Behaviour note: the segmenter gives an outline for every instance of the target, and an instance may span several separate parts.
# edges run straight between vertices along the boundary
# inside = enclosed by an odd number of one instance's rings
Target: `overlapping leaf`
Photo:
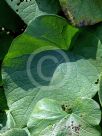
[[[100,80],[100,75],[102,71],[102,24],[100,24],[95,26],[93,27],[95,28],[91,27],[94,29],[89,28],[91,29],[85,29],[80,32],[78,37],[77,38],[74,42],[75,45],[77,45],[73,47],[73,52],[75,53],[83,56],[90,61],[91,64],[95,66],[99,74],[99,76],[96,82],[95,83],[95,84],[99,84],[100,83],[100,87],[102,83],[101,83],[102,82],[98,80]],[[101,90],[102,92],[101,86],[99,90],[100,98],[101,96]]]
[[[47,91],[47,94],[46,91],[46,89],[41,89],[40,93],[37,95],[36,99],[41,98],[43,94],[46,94],[46,98],[47,97],[49,97],[57,99],[60,101],[60,100],[62,97],[63,94],[63,100],[67,101],[69,100],[73,100],[77,97],[83,97],[92,98],[96,93],[99,89],[99,84],[96,84],[98,76],[98,72],[96,68],[87,60],[84,58],[83,57],[74,55],[68,52],[67,54],[68,58],[67,62],[60,64],[55,71],[51,80],[49,88],[50,91]]]
[[[98,25],[97,27],[97,25],[89,29],[84,29],[80,32],[78,37],[77,37],[75,42],[74,40],[74,44],[75,46],[73,48],[74,53],[78,54],[85,57],[85,58],[89,60],[91,64],[93,64],[96,68],[98,70],[99,74],[102,72],[102,24]]]
[[[6,0],[7,2],[12,8],[24,21],[24,22],[28,24],[28,23],[32,21],[32,19],[33,19],[41,15],[50,13],[51,14],[56,14],[60,11],[60,7],[59,2],[58,0],[54,1],[55,0],[42,0],[44,1],[40,0],[25,0],[27,1],[23,0],[22,1],[18,0],[11,0],[13,1],[9,0]]]
[[[100,0],[76,0],[78,1],[74,0],[60,0],[60,2],[64,12],[69,19],[70,19],[73,24],[78,26],[91,25],[102,21],[102,1]]]

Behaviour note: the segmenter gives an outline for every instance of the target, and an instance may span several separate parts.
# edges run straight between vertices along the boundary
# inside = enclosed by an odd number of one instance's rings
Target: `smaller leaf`
[[[36,105],[32,115],[28,123],[28,127],[30,128],[34,127],[34,134],[37,134],[49,125],[54,123],[65,116],[66,115],[67,115],[62,109],[60,105],[55,101],[51,99],[44,99],[40,101],[36,104]]]
[[[52,135],[57,136],[58,134],[62,136],[61,134],[63,134],[65,136],[69,136],[72,134],[76,136],[76,135],[80,134],[80,136],[85,136],[83,135],[92,136],[100,136],[100,134],[93,126],[97,125],[100,123],[101,117],[101,112],[99,106],[94,100],[90,99],[77,99],[69,105],[69,103],[65,102],[64,103],[62,98],[62,102],[58,102],[55,100],[45,98],[45,99],[40,100],[36,105],[30,119],[28,123],[28,127],[32,135],[37,136],[41,136]],[[94,135],[90,134],[93,133]],[[95,131],[95,135],[94,133]]]

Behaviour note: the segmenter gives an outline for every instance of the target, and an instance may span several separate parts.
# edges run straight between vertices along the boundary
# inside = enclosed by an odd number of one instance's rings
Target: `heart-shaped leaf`
[[[24,22],[28,24],[28,23],[32,21],[32,19],[33,19],[41,15],[50,13],[51,14],[56,14],[60,11],[60,7],[59,2],[58,0],[54,1],[55,0],[42,0],[44,1],[40,0],[25,0],[27,1],[23,0],[19,1],[21,0],[11,0],[13,1],[9,0],[6,0],[7,2],[12,8],[24,21]]]
[[[102,1],[100,0],[89,0],[91,1],[87,0],[60,0],[60,2],[64,12],[69,19],[70,19],[73,24],[78,26],[91,25],[102,21]]]
[[[59,52],[55,51],[45,51],[48,50],[53,50],[59,48],[57,47],[65,49],[69,48],[69,44],[74,35],[77,31],[77,29],[70,26],[65,19],[55,16],[44,16],[40,17],[35,21],[31,23],[31,28],[29,25],[27,31],[22,35],[15,39],[11,46],[9,51],[3,62],[3,83],[5,88],[5,92],[8,104],[8,105],[10,109],[9,113],[13,120],[14,120],[14,125],[12,122],[10,126],[25,127],[26,125],[35,103],[35,98],[38,93],[40,89],[40,86],[44,85],[48,85],[52,76],[54,71],[58,64],[62,63],[64,59],[63,52],[64,51]],[[44,75],[48,77],[49,78],[44,80],[40,75],[39,77],[39,71],[41,72],[39,68],[40,67],[36,68],[41,58],[44,58],[44,61],[46,56],[48,56],[48,60],[41,66],[41,70],[46,74]],[[73,33],[71,38],[71,36],[67,37],[69,38],[64,38],[69,33]],[[34,78],[34,82],[32,82],[31,74]],[[36,26],[38,27],[39,31],[39,33],[36,29],[32,29],[37,27]],[[42,21],[42,25],[38,25],[35,23],[41,24]],[[53,59],[54,57],[54,63],[52,63]],[[32,58],[32,54],[33,56],[35,58]],[[50,60],[52,57],[52,61]]]
[[[77,136],[101,136],[100,132],[99,131],[95,129],[94,125],[100,124],[99,123],[101,118],[101,114],[99,106],[96,102],[91,99],[77,99],[73,101],[71,102],[73,103],[66,102],[65,104],[63,101],[63,96],[60,102],[55,101],[57,100],[47,99],[43,99],[38,102],[35,107],[32,115],[28,123],[28,126],[32,136],[54,136],[72,136],[70,135]]]

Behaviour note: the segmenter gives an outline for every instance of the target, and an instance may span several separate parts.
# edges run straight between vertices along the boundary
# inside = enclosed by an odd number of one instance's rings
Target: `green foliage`
[[[22,1],[16,0],[6,0],[7,2],[12,8],[22,19],[23,21],[24,19],[24,22],[28,24],[28,23],[32,21],[32,19],[33,19],[41,15],[48,14],[56,14],[60,11],[60,7],[59,2],[58,0],[54,1],[55,0],[42,0],[44,1],[40,0],[20,0]]]
[[[102,2],[97,0],[83,1],[59,0],[1,0],[0,3],[0,71],[0,136],[73,136],[102,136],[102,126],[100,125],[102,112],[102,23],[97,23],[101,21],[101,8]],[[76,26],[81,26],[81,28],[78,28],[71,25],[68,20],[69,20]],[[82,26],[87,25],[87,27],[82,27]],[[64,13],[68,19],[65,18]],[[93,24],[93,26],[88,26]]]
[[[100,0],[76,0],[78,1],[74,0],[59,0],[63,9],[63,10],[66,15],[71,21],[73,24],[78,26],[91,25],[102,21],[102,1]]]
[[[70,42],[70,39],[63,40],[63,39],[67,33],[68,34],[71,30],[71,28],[75,34],[76,32],[77,28],[74,28],[67,24],[66,20],[63,19],[56,16],[42,16],[44,17],[40,17],[35,21],[31,23],[28,27],[24,34],[23,34],[14,40],[7,55],[4,60],[3,65],[3,82],[5,90],[6,97],[8,102],[9,110],[10,108],[10,113],[16,122],[16,124],[15,125],[23,127],[23,126],[27,125],[27,122],[29,118],[28,114],[31,114],[32,111],[35,103],[35,98],[40,90],[36,84],[34,88],[32,84],[30,81],[26,72],[27,71],[26,64],[27,60],[28,60],[31,53],[35,51],[35,55],[38,48],[39,52],[36,58],[37,59],[32,62],[35,66],[37,65],[37,61],[39,61],[39,57],[41,52],[41,46],[45,52],[41,54],[41,57],[45,57],[43,56],[48,54],[56,53],[55,48],[57,51],[58,46],[61,48],[67,48],[67,47]],[[40,80],[38,75],[36,70],[32,65],[31,70],[32,74],[36,75],[36,79],[38,83],[42,82],[44,86],[45,85],[49,83]],[[51,66],[52,63],[50,61],[45,64],[47,65],[42,67],[43,70],[46,69],[46,74],[48,74],[47,67],[51,65],[50,71],[54,72],[55,67]],[[37,26],[37,27],[40,31],[40,33],[34,29],[32,28],[34,27],[36,28],[36,22],[39,24],[42,22],[42,27],[41,25]],[[50,21],[53,22],[51,29],[50,28]],[[62,32],[64,33],[61,33],[63,29],[63,25],[66,29]],[[31,30],[35,30],[34,34],[31,34],[34,32]],[[22,118],[25,120],[21,122]],[[16,113],[19,116],[15,116]],[[48,25],[44,25],[43,22],[46,24]],[[12,84],[9,86],[10,82]],[[53,33],[55,34],[53,37]],[[22,81],[24,82],[22,85]],[[16,107],[13,105],[17,105]],[[56,55],[57,59],[59,56],[57,57]],[[22,116],[26,115],[25,116],[25,117]],[[53,50],[55,51],[50,51]],[[28,110],[31,109],[30,111]]]
[[[75,40],[76,46],[74,47],[73,48],[74,53],[78,54],[84,57],[90,61],[90,64],[91,62],[93,66],[94,65],[99,73],[99,75],[101,71],[102,73],[102,68],[101,70],[102,66],[102,24],[98,24],[100,25],[97,25],[91,28],[83,29],[79,34],[76,41]]]

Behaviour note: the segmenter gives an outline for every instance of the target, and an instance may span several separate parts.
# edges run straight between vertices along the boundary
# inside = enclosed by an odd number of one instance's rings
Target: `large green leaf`
[[[100,132],[94,127],[95,125],[99,124],[101,118],[101,114],[100,109],[97,103],[94,101],[90,99],[77,99],[73,101],[70,104],[69,102],[67,103],[62,102],[63,100],[63,95],[62,98],[60,102],[55,101],[57,100],[48,99],[44,99],[38,102],[35,107],[32,115],[28,123],[28,127],[30,131],[32,136],[71,136],[71,135],[76,136],[80,135],[81,136],[101,136]]]
[[[102,21],[102,1],[100,0],[60,0],[61,5],[63,9],[63,10],[68,18],[70,19],[73,24],[78,26],[91,25],[99,22]]]
[[[32,36],[48,42],[52,43],[52,45],[54,44],[58,47],[62,48],[63,49],[69,49],[71,43],[75,35],[79,30],[77,28],[73,27],[67,23],[67,22],[64,18],[52,15],[53,16],[49,15],[51,16],[48,15],[44,15],[46,16],[42,16],[33,21],[30,24],[27,28],[26,30],[27,34],[33,35]],[[42,46],[44,46],[43,44]]]
[[[97,25],[89,29],[82,29],[78,36],[74,42],[73,45],[74,45],[73,50],[73,52],[80,55],[85,57],[88,61],[89,60],[92,65],[94,65],[99,73],[99,75],[101,71],[102,73],[102,24],[98,24],[100,25]],[[99,83],[99,80],[97,80],[96,84]]]
[[[36,102],[42,98],[47,97],[53,98],[59,100],[59,102],[63,96],[63,101],[68,101],[73,100],[77,97],[91,97],[96,93],[99,88],[99,87],[95,82],[97,78],[97,70],[86,60],[80,57],[78,58],[69,54],[68,57],[70,62],[62,64],[59,64],[65,61],[62,57],[64,57],[57,54],[57,50],[53,50],[55,51],[46,51],[42,53],[37,55],[36,62],[33,59],[32,63],[31,70],[33,76],[38,82],[37,81],[38,84],[32,82],[26,72],[26,60],[28,60],[29,55],[24,55],[16,58],[12,58],[10,59],[9,57],[5,59],[3,69],[3,83],[5,88],[5,92],[8,103],[10,109],[10,113],[14,121],[14,125],[13,126],[21,127],[25,127],[27,122]],[[53,78],[51,83],[50,86],[42,87],[40,88],[41,85],[48,85],[48,83],[50,82],[39,79],[39,76],[36,70],[37,62],[39,62],[39,55],[42,59],[45,55],[56,57],[57,61],[58,59],[57,66],[59,65],[58,69],[55,72],[56,66],[57,65],[52,65],[51,61],[48,60],[45,64],[47,65],[42,65],[42,71],[44,71],[45,75],[51,78],[53,74],[54,71],[55,71]],[[49,76],[49,70],[52,75]],[[57,88],[56,86],[57,83]],[[62,86],[59,85],[61,84]]]
[[[26,125],[35,103],[35,98],[40,89],[40,86],[44,85],[48,85],[50,80],[57,65],[65,61],[62,55],[63,55],[62,50],[61,53],[56,51],[45,51],[47,50],[51,50],[55,48],[61,48],[65,49],[69,48],[69,43],[71,43],[71,40],[76,32],[77,32],[77,29],[72,27],[68,25],[67,21],[62,18],[55,16],[42,16],[44,17],[40,17],[35,21],[29,25],[27,31],[22,35],[15,39],[11,46],[9,51],[3,62],[3,83],[8,104],[10,110],[9,113],[14,123],[15,124],[11,123],[11,126],[20,127],[25,127]],[[46,80],[42,79],[37,71],[39,68],[37,69],[36,67],[40,59],[44,57],[44,56],[48,56],[48,60],[42,66],[42,70],[47,77],[50,79]],[[31,75],[35,78],[36,82],[31,83],[31,79],[29,76],[29,70],[31,70]],[[67,35],[71,33],[71,29],[72,31],[72,37],[64,38]],[[52,60],[54,56],[55,58],[55,63],[53,63],[50,59],[52,55]],[[32,52],[35,57],[30,60]],[[32,28],[36,28],[36,25],[38,28],[39,32],[35,29],[30,29]],[[31,62],[32,61],[30,69],[28,66],[30,61]],[[41,24],[42,21],[42,25],[37,25]],[[57,62],[56,64],[56,60],[57,58]],[[38,24],[36,24],[37,21]],[[38,84],[35,83],[37,82]]]
[[[31,20],[41,15],[50,13],[51,14],[56,14],[60,11],[60,7],[59,2],[58,0],[54,1],[55,0],[42,0],[44,1],[40,0],[32,0],[28,1],[30,0],[26,1],[22,0],[23,1],[15,0],[10,1],[12,0],[6,0],[7,2],[13,9],[24,21],[24,22],[28,24],[30,21],[31,23]]]
[[[7,56],[7,58],[13,58],[18,56],[18,57],[22,55],[34,53],[32,52],[40,48],[44,47],[43,51],[44,49],[45,51],[45,46],[47,49],[47,47],[51,49],[51,46],[67,50],[68,49],[69,49],[71,42],[75,35],[78,31],[78,29],[69,25],[65,19],[61,17],[53,15],[43,15],[45,16],[41,16],[32,21],[28,26],[24,34],[20,36],[19,35],[17,39],[16,37],[16,43],[14,39],[13,46],[13,47],[11,46],[9,53]],[[28,48],[25,48],[26,47]]]

